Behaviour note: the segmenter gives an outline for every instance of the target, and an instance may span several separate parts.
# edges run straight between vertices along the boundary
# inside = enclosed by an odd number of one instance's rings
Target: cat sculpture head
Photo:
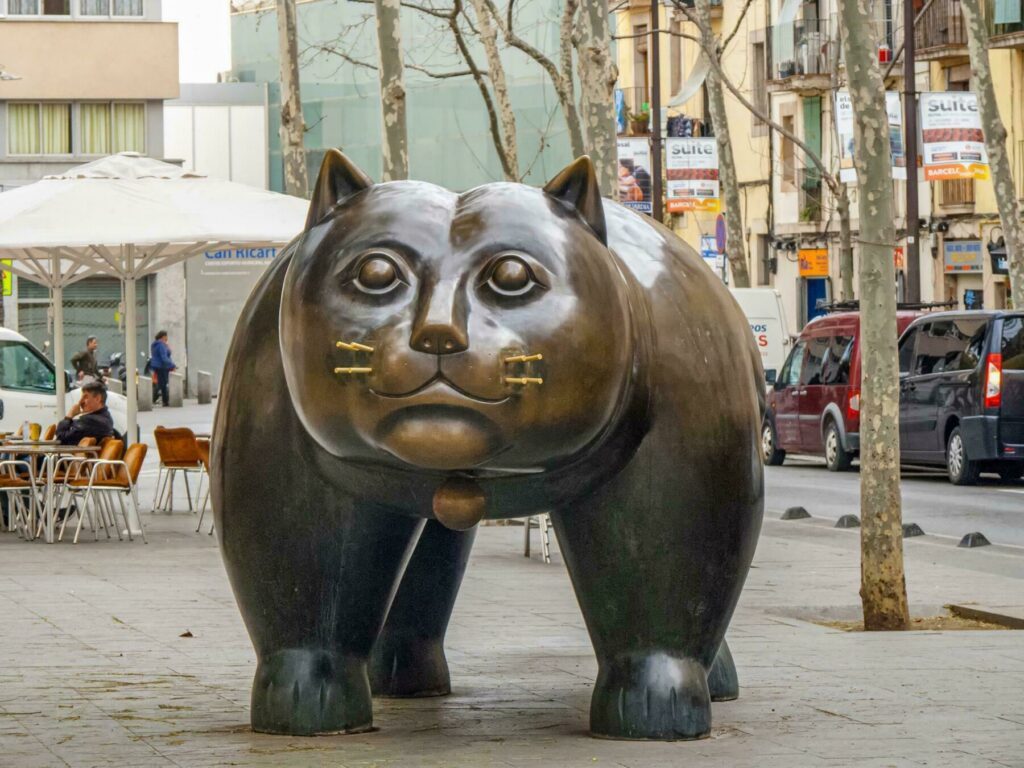
[[[544,471],[573,460],[609,428],[625,395],[632,368],[631,324],[625,279],[607,247],[604,214],[590,159],[578,158],[543,189],[512,183],[490,183],[459,194],[428,183],[406,181],[374,184],[340,152],[329,150],[317,180],[306,227],[287,268],[280,313],[280,338],[289,394],[303,426],[324,449],[339,458],[456,476],[480,477]]]

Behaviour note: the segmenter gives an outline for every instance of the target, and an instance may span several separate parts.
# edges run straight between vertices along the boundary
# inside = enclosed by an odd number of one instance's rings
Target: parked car
[[[768,395],[768,407],[762,430],[762,454],[766,465],[781,465],[788,453],[824,456],[828,469],[835,472],[847,469],[859,450],[860,386],[860,325],[858,312],[839,312],[813,319],[801,332]],[[900,333],[919,316],[920,312],[898,311],[897,329]]]
[[[746,316],[761,356],[766,382],[773,385],[785,360],[791,344],[791,340],[784,310],[781,294],[777,290],[770,288],[736,288],[730,290]]]
[[[0,328],[0,431],[14,432],[26,421],[38,423],[46,426],[55,422],[55,365],[21,335],[9,329]],[[107,403],[117,430],[123,434],[127,427],[127,400],[121,395],[109,393]],[[80,398],[81,393],[76,390],[67,392],[65,412]]]
[[[958,485],[974,484],[982,471],[998,473],[1004,481],[1024,477],[1024,311],[978,310],[936,313],[919,318],[906,329],[900,340],[900,430],[902,462],[945,465],[950,481]]]

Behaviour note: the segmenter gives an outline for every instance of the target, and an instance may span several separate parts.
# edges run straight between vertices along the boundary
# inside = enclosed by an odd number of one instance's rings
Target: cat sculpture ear
[[[543,189],[545,193],[573,207],[588,225],[601,242],[607,245],[607,233],[601,197],[593,164],[589,156],[585,155],[578,158],[556,175]]]
[[[331,148],[326,151],[313,191],[306,223],[307,230],[323,220],[339,202],[356,193],[370,187],[373,183],[367,175],[357,167],[339,150]]]

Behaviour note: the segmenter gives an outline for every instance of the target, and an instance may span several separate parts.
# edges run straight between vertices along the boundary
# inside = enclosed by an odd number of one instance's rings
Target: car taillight
[[[847,420],[859,418],[860,404],[860,390],[856,388],[852,388],[850,391],[847,407]]]
[[[1001,377],[1002,355],[997,353],[988,355],[985,368],[984,387],[984,406],[987,408],[998,408],[1001,404]]]

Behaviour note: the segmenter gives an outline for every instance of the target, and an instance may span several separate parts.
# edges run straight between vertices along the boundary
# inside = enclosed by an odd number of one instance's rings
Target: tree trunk
[[[497,35],[493,19],[484,0],[470,0],[475,12],[479,36],[488,61],[488,72],[497,105],[502,135],[502,141],[506,155],[505,173],[507,181],[519,181],[519,170],[515,116],[511,104],[505,72],[497,45]]]
[[[734,287],[743,288],[750,286],[749,268],[747,261],[740,195],[726,112],[723,88],[718,68],[713,67],[709,70],[705,83],[707,89],[710,115],[719,154],[719,173],[726,219],[727,239],[726,252],[731,270]],[[695,11],[703,48],[718,51],[711,24],[710,13],[710,0],[696,0]]]
[[[850,203],[847,185],[840,180],[839,192],[837,196],[837,213],[839,221],[841,297],[841,301],[850,301],[855,298],[853,278],[854,268],[854,261],[850,220]]]
[[[860,259],[861,391],[860,439],[861,533],[861,593],[865,630],[905,630],[909,621],[903,562],[899,460],[899,416],[894,249],[896,238],[888,122],[883,81],[875,53],[877,47],[869,0],[839,0],[848,83],[854,115],[855,159],[858,181]]]
[[[295,0],[276,0],[279,46],[281,101],[281,117],[280,136],[283,164],[285,190],[287,194],[306,198],[308,192],[308,179],[305,159],[304,140],[305,125],[302,110],[300,93]]]
[[[578,58],[578,74],[581,85],[587,151],[595,165],[599,187],[606,198],[618,199],[617,169],[617,143],[614,104],[614,89],[617,78],[617,72],[611,56],[608,5],[607,0],[588,0],[581,15],[585,38],[581,42],[583,55]]]
[[[1000,116],[992,79],[988,50],[987,33],[978,0],[961,0],[961,6],[965,20],[971,65],[993,185],[1004,236],[1009,269],[1009,278],[1014,309],[1024,308],[1024,228],[1021,221],[1021,212],[1006,145],[1007,132]]]
[[[555,85],[563,110],[569,134],[571,151],[575,158],[585,154],[583,130],[576,107],[575,90],[573,76],[573,59],[574,47],[572,38],[575,20],[579,5],[579,0],[565,0],[561,19],[559,43],[560,51],[560,80]]]
[[[409,174],[408,165],[406,106],[406,94],[403,81],[404,71],[400,24],[400,0],[375,0],[378,47],[379,53],[379,81],[381,101],[383,181],[407,179]]]

